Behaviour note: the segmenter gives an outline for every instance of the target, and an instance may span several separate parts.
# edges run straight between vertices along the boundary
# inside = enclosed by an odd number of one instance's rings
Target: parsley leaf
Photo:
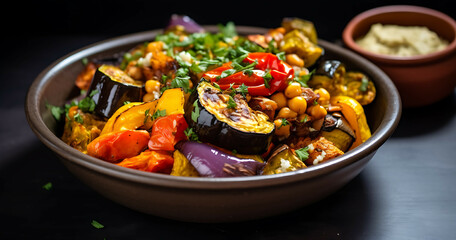
[[[264,84],[266,88],[270,88],[269,82],[272,78],[273,80],[273,78],[269,70],[264,74],[263,78],[264,80]]]
[[[42,186],[43,189],[48,190],[48,191],[52,189],[52,183],[50,182],[47,183]]]
[[[300,160],[303,161],[307,160],[309,156],[308,150],[310,149],[306,146],[306,147],[296,150],[295,151],[295,152]]]
[[[200,114],[200,112],[197,100],[195,100],[193,104],[194,108],[191,114],[191,119],[195,122],[197,122],[198,118]]]
[[[96,220],[92,220],[91,225],[96,228],[99,229],[104,228],[104,225],[103,225],[97,221]]]
[[[363,76],[363,78],[361,80],[361,84],[359,88],[359,90],[363,92],[367,91],[369,82],[370,81],[366,78],[368,77]]]
[[[243,95],[244,99],[245,98],[247,93],[248,93],[248,87],[243,83],[236,89],[236,93],[237,92]]]
[[[290,124],[288,120],[284,118],[281,119],[282,122],[280,127],[279,128],[283,126],[286,126]]]
[[[193,130],[193,128],[189,127],[185,130],[184,129],[184,134],[187,136],[188,140],[193,141],[197,141],[197,142],[199,141],[198,136]]]
[[[237,32],[234,23],[230,21],[224,26],[221,24],[218,25],[219,30],[224,37],[227,38],[232,38],[236,36],[237,36]]]
[[[229,97],[227,104],[227,108],[233,109],[236,108],[237,105],[233,98],[230,96]]]
[[[313,74],[315,71],[315,69],[313,70],[309,73],[305,75],[299,76],[299,74],[298,74],[294,77],[293,81],[300,83],[301,86],[304,87],[308,87],[307,83],[311,78]]]
[[[66,112],[65,111],[62,107],[54,106],[48,103],[46,103],[46,108],[50,110],[53,117],[58,121],[60,121],[61,117],[62,114]]]
[[[166,116],[166,109],[162,110],[158,110],[153,114],[151,118],[152,120],[156,120],[157,118]]]

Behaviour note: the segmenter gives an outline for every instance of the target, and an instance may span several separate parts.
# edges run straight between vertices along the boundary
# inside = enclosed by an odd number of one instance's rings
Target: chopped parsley
[[[51,182],[49,182],[45,184],[42,186],[43,189],[48,190],[48,191],[52,189],[52,185],[53,186]]]
[[[300,160],[303,161],[307,160],[309,156],[308,150],[310,149],[306,146],[306,147],[298,149],[299,150],[295,150],[295,152]]]
[[[150,109],[146,109],[148,110],[145,110],[145,116],[143,124],[146,124],[147,121],[150,116]]]
[[[369,83],[369,79],[368,81],[367,77],[363,76],[363,78],[361,80],[361,84],[359,88],[360,91],[365,92],[367,91]]]
[[[309,73],[305,75],[299,76],[299,74],[298,74],[294,77],[293,81],[300,83],[301,86],[304,87],[308,87],[307,83],[311,78],[313,74],[315,71],[315,69],[313,70]]]
[[[62,114],[65,113],[65,109],[61,108],[63,107],[54,106],[48,103],[46,103],[46,108],[50,110],[53,117],[58,121],[60,121],[61,117]]]
[[[195,100],[193,104],[194,108],[191,114],[191,119],[195,122],[197,122],[198,118],[200,114],[200,112],[197,100]]]
[[[271,82],[269,81],[273,79],[273,78],[269,70],[267,71],[266,71],[263,77],[264,79],[264,84],[266,88],[270,88],[269,82]]]
[[[231,109],[235,109],[237,106],[237,105],[234,99],[232,98],[234,97],[229,96],[229,98],[227,104],[227,108]]]
[[[92,220],[91,225],[96,228],[99,229],[104,228],[104,225],[103,225],[97,221],[96,220]]]
[[[187,136],[188,140],[193,141],[197,141],[197,142],[199,141],[198,136],[194,131],[193,128],[189,127],[185,130],[184,129],[184,134]]]
[[[157,118],[166,116],[166,109],[162,109],[164,110],[159,110],[155,111],[155,112],[152,116],[152,118],[151,116],[152,121],[157,119]]]
[[[288,120],[284,118],[281,119],[282,122],[280,127],[279,128],[283,126],[286,126],[290,124]]]
[[[236,92],[240,93],[245,99],[246,97],[247,92],[248,94],[248,88],[243,82],[236,90]]]

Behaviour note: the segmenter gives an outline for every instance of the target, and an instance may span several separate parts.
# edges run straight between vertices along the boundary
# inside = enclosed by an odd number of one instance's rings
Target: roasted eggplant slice
[[[242,154],[260,154],[267,150],[272,139],[275,127],[266,114],[260,111],[255,111],[251,109],[241,95],[236,93],[233,98],[230,94],[225,94],[208,82],[203,80],[198,85],[196,89],[189,98],[185,113],[186,120],[198,136],[200,141],[209,143],[225,149],[235,151]]]
[[[354,141],[356,137],[354,132],[351,128],[348,122],[342,117],[337,117],[330,114],[327,114],[324,119],[320,131],[320,135],[324,137],[328,140],[332,142],[338,148],[342,151],[345,152],[350,148]]]
[[[345,65],[341,62],[337,60],[325,60],[320,63],[312,77],[308,83],[309,86],[315,89],[318,88],[324,88],[333,95],[338,95],[342,94],[346,92],[344,80],[344,76],[346,71]]]
[[[94,112],[101,117],[108,118],[120,107],[126,102],[136,102],[141,101],[144,90],[143,89],[143,83],[139,81],[136,81],[130,77],[123,71],[115,66],[107,65],[102,65],[96,71],[90,87],[88,91],[92,95],[92,99],[95,101],[96,105]]]

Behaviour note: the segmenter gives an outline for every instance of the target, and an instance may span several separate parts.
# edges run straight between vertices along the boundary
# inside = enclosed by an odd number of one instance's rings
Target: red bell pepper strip
[[[180,141],[187,140],[187,138],[184,132],[188,127],[188,125],[183,115],[184,114],[174,114],[162,117],[157,119],[153,126],[150,139],[148,145],[149,149],[153,150],[174,151],[174,145]]]
[[[294,69],[286,63],[280,60],[276,55],[270,53],[256,52],[254,53],[249,53],[247,57],[242,61],[249,64],[257,62],[254,68],[251,72],[251,74],[247,74],[243,71],[236,72],[226,77],[221,78],[222,73],[227,70],[232,69],[231,62],[226,63],[220,67],[207,72],[203,76],[206,80],[210,80],[212,83],[216,82],[223,91],[231,87],[236,88],[242,84],[246,85],[250,95],[255,96],[267,96],[271,95],[275,92],[284,90],[287,86],[288,80],[294,77]],[[264,76],[268,71],[272,78],[269,80],[265,80]],[[265,81],[269,81],[266,84]]]
[[[150,136],[148,132],[144,130],[121,130],[123,131],[112,132],[98,137],[88,144],[87,149],[89,155],[109,162],[117,162],[125,158],[129,158],[137,155],[145,149],[146,149]]]
[[[171,152],[165,151],[153,151],[147,150],[142,152],[138,155],[130,158],[125,159],[116,165],[124,167],[150,172],[170,174],[174,163],[174,160]]]

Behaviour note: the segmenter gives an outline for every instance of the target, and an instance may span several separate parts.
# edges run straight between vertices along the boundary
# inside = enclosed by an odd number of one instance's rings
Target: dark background
[[[456,18],[456,11],[449,0],[429,1],[380,1],[376,0],[358,1],[220,1],[196,2],[118,0],[108,1],[46,1],[29,2],[14,1],[2,6],[1,22],[0,90],[0,239],[290,239],[453,239],[456,227],[456,166],[454,153],[456,138],[456,93],[431,106],[415,109],[404,109],[400,123],[393,136],[384,144],[361,174],[339,191],[315,204],[276,217],[243,223],[221,224],[199,224],[178,222],[136,212],[114,203],[95,192],[72,175],[60,162],[55,155],[38,140],[28,125],[24,111],[24,101],[28,88],[38,74],[56,60],[80,48],[115,36],[164,27],[173,13],[188,15],[202,25],[226,24],[230,20],[237,24],[271,28],[278,27],[283,17],[300,17],[314,22],[320,38],[331,41],[340,40],[343,29],[350,19],[361,12],[374,7],[393,4],[410,4],[433,8]],[[96,229],[89,224],[94,219],[106,226],[102,229]],[[48,191],[41,187],[51,181],[54,187]]]
[[[340,38],[342,30],[351,18],[365,10],[382,5],[409,4],[429,7],[443,12],[455,18],[456,10],[451,7],[454,3],[450,0],[428,1],[421,0],[409,1],[374,0],[354,1],[337,1],[333,0],[321,1],[317,0],[311,1],[290,1],[282,0],[266,1],[238,0],[202,1],[159,1],[119,0],[105,1],[89,0],[67,1],[45,1],[35,1],[26,4],[20,1],[13,1],[6,6],[2,15],[2,29],[9,36],[19,36],[26,39],[35,35],[62,34],[68,35],[77,34],[89,34],[109,36],[114,36],[160,28],[166,25],[170,16],[174,13],[188,15],[201,25],[210,25],[232,21],[237,25],[257,26],[270,28],[279,26],[283,17],[300,17],[314,22],[320,37],[327,40],[332,40]]]

